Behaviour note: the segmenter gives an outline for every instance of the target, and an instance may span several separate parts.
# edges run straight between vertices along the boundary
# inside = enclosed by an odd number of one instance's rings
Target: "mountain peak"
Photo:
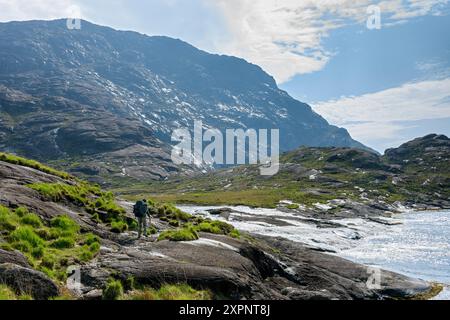
[[[68,30],[65,20],[0,23],[0,72],[1,98],[0,147],[41,160],[71,158],[81,155],[97,158],[91,160],[96,164],[109,153],[127,149],[131,146],[165,148],[162,158],[166,159],[173,129],[183,127],[192,128],[195,120],[201,120],[206,126],[221,129],[280,129],[280,151],[287,151],[302,145],[311,146],[365,147],[352,139],[346,130],[330,125],[309,106],[294,99],[277,87],[274,79],[259,67],[242,59],[224,55],[210,54],[180,40],[159,36],[149,36],[130,31],[118,31],[108,27],[99,26],[83,20],[81,30]],[[119,176],[129,176],[129,172],[139,172],[141,164],[133,164],[134,159],[128,158],[131,163],[119,160],[116,170]],[[151,176],[164,177],[174,169],[159,162]],[[4,91],[15,92],[15,96],[28,97],[25,104]],[[101,146],[95,155],[96,146]]]

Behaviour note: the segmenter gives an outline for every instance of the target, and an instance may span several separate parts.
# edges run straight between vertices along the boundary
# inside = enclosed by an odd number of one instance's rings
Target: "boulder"
[[[0,283],[5,284],[14,290],[19,293],[30,294],[35,300],[48,300],[48,299],[59,295],[59,290],[55,283],[44,274],[40,272],[11,263],[0,264]]]
[[[16,251],[7,251],[0,249],[0,264],[10,263],[13,264],[23,267],[27,268],[31,268],[27,260],[20,252]]]

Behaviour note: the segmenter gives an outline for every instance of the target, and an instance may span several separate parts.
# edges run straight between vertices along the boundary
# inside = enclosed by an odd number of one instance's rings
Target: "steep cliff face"
[[[315,146],[364,147],[351,138],[347,131],[330,125],[307,105],[296,100],[278,88],[273,78],[257,66],[235,57],[208,54],[182,41],[163,37],[150,37],[136,33],[118,31],[83,21],[81,30],[67,30],[65,20],[49,21],[12,22],[0,24],[0,148],[45,160],[54,160],[82,158],[81,164],[89,163],[88,168],[77,166],[73,170],[90,172],[103,171],[108,167],[117,177],[136,177],[136,172],[143,171],[146,178],[162,179],[176,169],[167,160],[167,151],[172,131],[179,127],[193,127],[194,120],[202,120],[205,126],[220,128],[280,128],[282,152],[302,145]],[[137,150],[142,157],[131,154]],[[105,162],[115,164],[106,167]]]

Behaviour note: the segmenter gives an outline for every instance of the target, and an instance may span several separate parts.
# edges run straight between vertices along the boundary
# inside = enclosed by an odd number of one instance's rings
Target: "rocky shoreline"
[[[132,277],[140,284],[156,287],[168,283],[187,283],[195,288],[211,290],[215,298],[240,299],[384,299],[412,298],[431,292],[434,288],[432,284],[386,271],[381,271],[381,289],[368,288],[367,284],[370,274],[367,267],[287,240],[243,234],[239,240],[226,236],[201,233],[199,240],[187,242],[156,241],[156,236],[143,240],[136,240],[136,234],[132,232],[116,234],[101,225],[97,225],[80,209],[69,205],[46,201],[36,192],[26,187],[28,183],[45,182],[63,182],[61,178],[26,167],[0,162],[0,204],[10,208],[26,206],[45,220],[63,214],[70,216],[79,224],[84,232],[92,232],[100,238],[102,246],[99,253],[93,261],[80,265],[81,277],[81,289],[77,299],[101,299],[107,281],[112,277],[124,280]],[[18,290],[26,289],[37,299],[46,299],[65,289],[63,283],[56,283],[40,272],[33,270],[21,253],[2,250],[0,254],[0,281]],[[167,222],[154,218],[153,223],[159,231],[172,228]],[[27,274],[27,277],[18,277],[17,274]],[[130,208],[125,206],[130,217]]]

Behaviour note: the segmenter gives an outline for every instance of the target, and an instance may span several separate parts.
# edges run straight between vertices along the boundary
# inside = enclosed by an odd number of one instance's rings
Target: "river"
[[[332,220],[320,220],[307,218],[295,213],[288,213],[275,209],[250,208],[241,206],[231,208],[236,211],[225,217],[213,216],[209,214],[207,210],[221,208],[218,207],[178,206],[183,210],[189,213],[226,221],[232,224],[240,230],[273,237],[283,237],[293,241],[300,242],[312,247],[328,250],[332,253],[356,262],[389,270],[424,280],[446,284],[446,288],[436,299],[450,300],[450,211],[409,212],[397,215],[393,218],[384,218],[381,223],[355,218]]]

